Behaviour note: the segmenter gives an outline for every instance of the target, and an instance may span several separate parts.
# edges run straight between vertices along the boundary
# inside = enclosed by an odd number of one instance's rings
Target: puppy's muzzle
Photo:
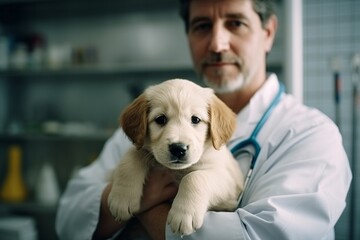
[[[188,145],[186,145],[182,143],[174,143],[169,145],[169,151],[171,154],[171,160],[177,162],[181,163],[186,161],[187,159],[186,154],[187,156]]]

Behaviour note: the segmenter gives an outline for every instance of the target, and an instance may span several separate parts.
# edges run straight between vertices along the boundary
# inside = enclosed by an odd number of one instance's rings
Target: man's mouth
[[[228,65],[234,65],[234,63],[224,62],[214,62],[212,63],[206,63],[205,66],[216,67],[220,67]]]

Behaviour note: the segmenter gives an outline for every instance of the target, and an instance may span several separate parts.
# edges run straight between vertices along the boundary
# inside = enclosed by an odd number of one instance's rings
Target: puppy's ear
[[[135,146],[139,149],[143,146],[145,138],[147,131],[147,123],[148,103],[146,99],[144,93],[138,97],[129,105],[125,109],[122,113],[120,119],[120,124],[127,136],[131,139]]]
[[[224,103],[220,99],[214,95],[209,106],[210,124],[210,134],[214,148],[219,149],[222,145],[227,143],[230,139],[236,127],[236,116],[234,112]]]

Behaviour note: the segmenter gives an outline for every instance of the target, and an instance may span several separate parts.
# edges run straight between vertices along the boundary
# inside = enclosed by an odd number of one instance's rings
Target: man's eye
[[[167,117],[165,115],[161,115],[155,118],[155,122],[159,125],[163,126],[164,125],[167,123]]]
[[[228,22],[227,23],[228,27],[233,28],[237,28],[243,26],[244,24],[242,21],[238,20],[232,20]]]
[[[196,116],[192,116],[191,119],[191,120],[193,124],[197,124],[201,122],[201,119],[200,118]]]
[[[207,30],[211,29],[211,25],[212,24],[203,22],[201,23],[197,23],[192,26],[191,27],[191,31],[194,32],[200,32],[209,31]]]

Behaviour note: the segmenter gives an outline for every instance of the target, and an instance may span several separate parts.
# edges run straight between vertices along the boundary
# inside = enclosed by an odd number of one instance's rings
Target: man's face
[[[269,52],[271,48],[274,34],[269,34],[266,28],[262,28],[260,18],[254,10],[250,0],[191,0],[190,10],[188,39],[194,65],[196,70],[204,79],[206,84],[217,92],[222,93],[231,92],[248,86],[258,78],[265,74],[265,64],[266,52]]]

